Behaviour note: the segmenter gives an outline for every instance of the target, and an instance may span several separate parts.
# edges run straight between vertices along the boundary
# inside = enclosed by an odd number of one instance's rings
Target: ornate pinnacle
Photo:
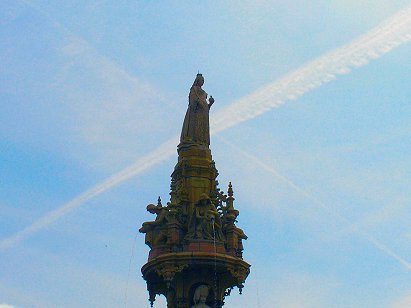
[[[226,205],[227,203],[227,214],[226,216],[227,220],[232,222],[233,224],[239,213],[239,211],[235,210],[233,205],[235,198],[233,197],[233,193],[232,184],[233,183],[229,182],[228,191],[228,195]]]
[[[229,182],[228,191],[228,195],[229,197],[233,197],[233,193],[232,184],[233,183]]]
[[[158,207],[162,207],[161,199],[160,195],[158,198],[158,202],[157,203]]]

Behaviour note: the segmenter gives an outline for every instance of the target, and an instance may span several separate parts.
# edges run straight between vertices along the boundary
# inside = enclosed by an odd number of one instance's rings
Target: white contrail
[[[336,76],[349,73],[352,68],[360,67],[366,65],[369,61],[380,57],[397,47],[411,40],[411,7],[410,5],[378,26],[359,38],[346,45],[329,52],[298,69],[244,97],[223,109],[218,115],[213,117],[212,122],[213,132],[215,133],[238,124],[243,121],[253,118],[263,113],[288,101],[296,99],[305,93],[322,85],[336,78]]]
[[[158,148],[140,159],[130,166],[115,174],[81,194],[62,206],[48,213],[44,216],[19,232],[10,237],[5,239],[0,242],[0,251],[1,251],[13,246],[30,235],[42,229],[43,229],[91,199],[116,186],[134,176],[141,173],[149,168],[162,162],[170,157],[175,150],[178,138],[173,138],[163,144]]]
[[[298,69],[244,97],[236,101],[224,108],[211,118],[211,132],[215,134],[249,119],[254,118],[263,113],[288,101],[296,99],[305,93],[335,79],[337,75],[349,73],[352,68],[363,66],[373,59],[379,58],[393,49],[411,40],[411,6],[408,6],[363,36],[340,48],[334,50],[310,62]],[[47,214],[42,218],[14,235],[0,242],[0,250],[12,246],[32,234],[46,227],[67,213],[83,204],[87,201],[112,188],[124,181],[171,157],[179,138],[175,137],[161,146],[156,150],[139,159],[136,163],[105,180],[59,208]]]
[[[291,180],[280,173],[274,168],[260,159],[249,153],[220,137],[218,139],[234,149],[236,153],[239,153],[244,156],[255,165],[259,166],[266,171],[270,173],[291,187],[296,191],[305,197],[310,200],[315,204],[327,211],[330,215],[347,224],[351,224],[351,221],[334,210],[321,201],[316,198],[311,194],[297,185]],[[411,264],[378,240],[370,234],[363,230],[359,229],[357,231],[360,236],[367,240],[372,244],[379,250],[383,252],[387,255],[393,258],[403,265],[407,270],[411,270]]]

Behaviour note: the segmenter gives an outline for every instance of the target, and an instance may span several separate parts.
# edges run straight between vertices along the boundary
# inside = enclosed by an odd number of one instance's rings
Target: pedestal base
[[[201,285],[207,286],[209,291],[206,304],[211,307],[222,307],[224,304],[224,299],[232,288],[237,287],[241,290],[243,288],[243,284],[249,273],[250,265],[242,259],[218,253],[202,252],[191,252],[185,252],[164,254],[148,262],[142,268],[142,273],[144,278],[147,282],[147,286],[150,296],[150,301],[153,305],[156,294],[163,294],[167,299],[167,308],[188,308],[194,305],[193,299],[196,288]]]

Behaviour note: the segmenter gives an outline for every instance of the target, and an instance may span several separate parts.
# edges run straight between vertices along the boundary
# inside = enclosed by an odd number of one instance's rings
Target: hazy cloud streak
[[[371,60],[382,56],[397,47],[411,40],[411,6],[409,6],[363,36],[340,48],[334,50],[312,61],[272,83],[236,101],[224,108],[211,118],[211,130],[213,134],[217,133],[242,122],[256,117],[261,114],[288,101],[296,99],[305,93],[335,79],[337,75],[349,73],[352,68],[364,66]],[[0,242],[0,250],[12,246],[32,234],[46,227],[71,211],[77,208],[89,200],[114,187],[126,180],[171,157],[174,153],[178,140],[175,136],[156,150],[143,157],[131,166],[115,174],[64,205],[49,213],[23,230]],[[34,7],[29,1],[22,1],[30,6]],[[61,27],[55,20],[51,19],[56,26]],[[42,13],[50,18],[43,10]]]
[[[263,113],[288,101],[293,100],[301,96],[305,93],[333,80],[339,75],[346,74],[350,72],[352,68],[360,67],[365,65],[371,60],[376,59],[381,57],[395,48],[411,40],[411,6],[408,6],[381,24],[364,35],[348,44],[333,50],[317,58],[296,70],[273,82],[238,100],[225,108],[217,115],[213,117],[212,121],[213,133],[219,132],[249,119],[254,118]]]
[[[10,237],[5,239],[0,242],[0,251],[11,247],[29,236],[50,225],[59,219],[82,205],[89,200],[116,186],[130,178],[138,174],[140,174],[151,167],[156,165],[169,158],[175,152],[175,146],[179,139],[172,139],[160,145],[160,147],[138,160],[133,164],[119,172],[111,176],[102,182],[94,186],[62,206],[50,212],[29,226]]]
[[[268,164],[253,155],[249,153],[220,137],[219,140],[224,143],[233,148],[235,152],[241,154],[254,164],[260,167],[291,187],[296,191],[305,197],[313,202],[313,203],[327,211],[330,215],[342,222],[350,225],[351,221],[334,210],[321,201],[316,198],[311,194],[297,185],[292,181],[288,178],[280,173],[274,168]],[[411,270],[411,263],[410,263],[383,244],[378,240],[368,233],[358,228],[357,233],[364,238],[374,245],[377,249],[383,252],[396,260],[402,264],[407,270]]]

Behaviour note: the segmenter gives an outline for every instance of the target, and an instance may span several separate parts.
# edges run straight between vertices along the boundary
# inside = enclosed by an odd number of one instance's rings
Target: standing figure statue
[[[211,95],[207,104],[207,93],[201,88],[204,83],[204,78],[201,74],[197,74],[196,78],[190,90],[189,97],[189,105],[185,116],[181,135],[180,139],[180,143],[194,143],[209,146],[210,142],[209,119],[209,110],[214,102],[214,98]]]
[[[194,300],[194,306],[190,307],[193,308],[210,308],[210,306],[206,305],[206,301],[209,293],[209,288],[205,285],[201,285],[197,287],[194,293],[193,302]]]

